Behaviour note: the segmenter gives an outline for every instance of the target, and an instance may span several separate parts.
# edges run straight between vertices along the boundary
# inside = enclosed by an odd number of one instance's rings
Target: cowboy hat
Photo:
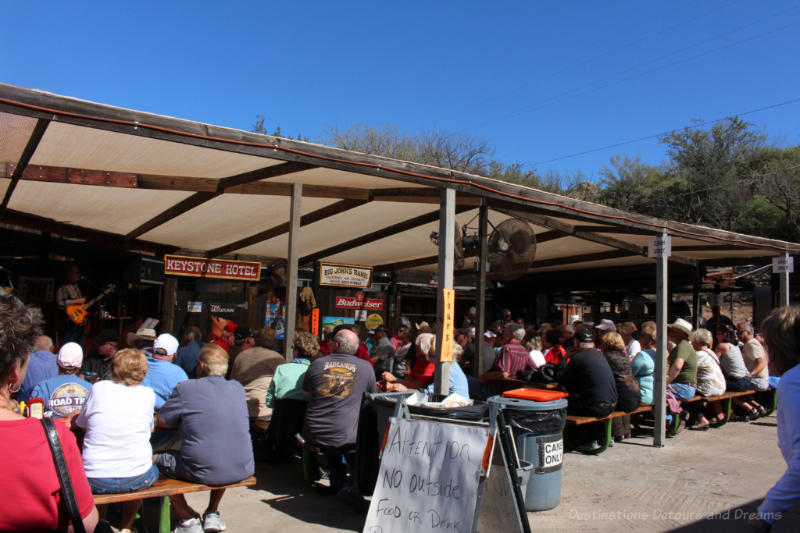
[[[154,329],[150,328],[140,328],[134,333],[128,333],[126,339],[128,346],[133,346],[136,341],[144,340],[149,341],[154,341],[156,338],[156,333]]]
[[[691,333],[693,329],[692,325],[687,321],[681,318],[677,318],[673,323],[668,325],[669,328],[674,328],[679,330],[687,334],[687,335]]]

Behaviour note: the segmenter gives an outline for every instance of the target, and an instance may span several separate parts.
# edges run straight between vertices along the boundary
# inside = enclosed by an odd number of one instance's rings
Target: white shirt
[[[538,350],[530,350],[529,354],[531,358],[534,369],[537,369],[542,366],[546,364],[545,358],[542,352]]]
[[[94,384],[82,410],[75,423],[86,430],[82,455],[86,474],[90,478],[130,477],[144,474],[152,465],[152,449],[150,443],[151,432],[155,402],[155,394],[152,389],[141,385],[127,386],[112,381],[106,380]]]
[[[642,351],[641,346],[639,341],[635,339],[631,339],[631,341],[627,344],[625,348],[625,352],[629,357],[632,360],[638,353]]]

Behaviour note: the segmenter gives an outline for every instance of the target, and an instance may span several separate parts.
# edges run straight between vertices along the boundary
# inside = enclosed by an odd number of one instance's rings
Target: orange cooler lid
[[[504,392],[502,396],[512,398],[543,402],[556,400],[567,397],[568,393],[563,391],[531,388],[519,388]]]

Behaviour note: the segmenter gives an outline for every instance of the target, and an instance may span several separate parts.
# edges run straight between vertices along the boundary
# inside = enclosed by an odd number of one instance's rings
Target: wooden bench
[[[603,423],[602,440],[598,440],[599,446],[593,446],[582,443],[573,446],[573,449],[582,453],[597,455],[605,451],[610,445],[612,437],[612,419],[623,416],[651,412],[652,405],[643,405],[630,413],[616,411],[605,417],[595,417],[571,415],[567,415],[567,424],[573,426],[579,426],[592,423]],[[776,389],[771,388],[766,391],[728,391],[719,396],[706,397],[698,395],[689,400],[679,402],[683,405],[703,400],[711,402],[724,401],[723,410],[724,418],[720,421],[711,424],[712,427],[721,427],[729,421],[732,413],[732,399],[738,397],[759,394],[769,395],[764,403],[767,407],[767,414],[771,414],[777,408],[777,398]],[[666,433],[668,437],[674,437],[681,429],[681,416],[671,416],[671,421],[667,424]]]
[[[632,415],[642,413],[646,413],[652,411],[652,405],[642,405],[635,410],[630,412],[616,411],[605,417],[596,417],[572,415],[567,415],[567,425],[578,426],[593,423],[604,423],[602,440],[598,441],[599,447],[594,447],[589,444],[577,444],[573,448],[582,453],[596,455],[601,453],[607,449],[610,445],[612,437],[612,420],[619,417]]]
[[[94,494],[94,501],[96,505],[100,505],[152,498],[162,498],[159,526],[159,533],[167,533],[171,532],[170,515],[170,496],[180,494],[207,491],[218,489],[225,489],[243,486],[252,486],[256,484],[256,480],[253,475],[241,481],[222,486],[211,486],[172,479],[162,478],[148,488],[133,492],[113,494]]]
[[[713,396],[707,397],[696,395],[691,399],[680,402],[683,405],[703,400],[710,402],[715,402],[720,401],[724,402],[723,407],[724,418],[720,421],[711,424],[711,427],[720,427],[726,424],[729,420],[732,413],[732,398],[743,396],[748,396],[756,393],[757,391],[752,390],[748,391],[727,391],[719,396]],[[667,436],[671,437],[677,434],[680,430],[681,416],[673,416],[671,421],[667,427]]]

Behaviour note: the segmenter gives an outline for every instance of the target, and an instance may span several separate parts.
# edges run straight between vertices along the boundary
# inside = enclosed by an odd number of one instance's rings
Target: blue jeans
[[[159,475],[159,471],[154,463],[145,473],[137,476],[113,478],[88,478],[91,489],[94,494],[111,494],[132,492],[146,488],[154,484],[158,479]]]
[[[330,486],[333,492],[337,493],[344,488],[355,489],[356,449],[354,445],[337,448],[319,446],[321,450],[325,453],[330,471]]]
[[[676,398],[681,401],[686,401],[692,399],[695,395],[696,391],[695,387],[690,385],[677,383],[672,383],[667,386],[667,390],[671,391]]]

